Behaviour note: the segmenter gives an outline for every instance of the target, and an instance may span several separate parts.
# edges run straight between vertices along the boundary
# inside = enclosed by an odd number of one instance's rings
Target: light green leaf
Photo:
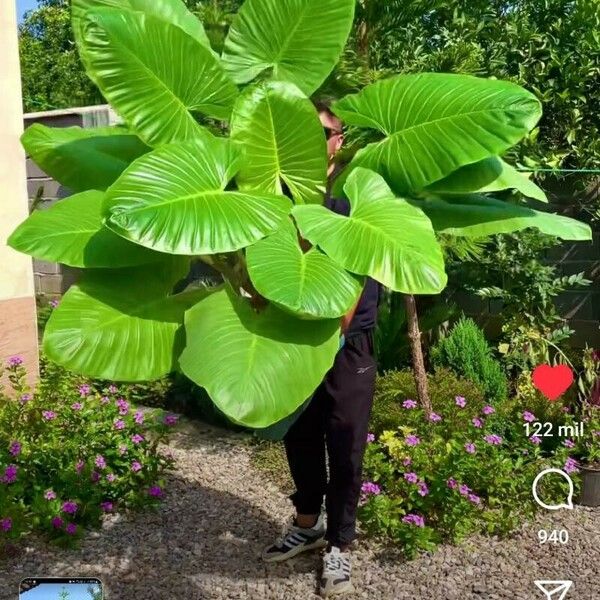
[[[362,282],[347,272],[315,247],[304,253],[300,247],[297,232],[291,220],[286,219],[276,233],[248,248],[246,253],[248,269],[253,285],[260,294],[283,308],[304,317],[323,318],[332,318],[344,316],[356,304],[362,289]]]
[[[78,127],[52,128],[36,123],[26,129],[20,140],[27,153],[44,172],[63,185],[75,192],[93,189],[104,190],[111,185],[131,162],[150,150],[138,137],[123,127],[82,128]]]
[[[93,9],[104,7],[118,9],[122,11],[139,11],[153,16],[159,19],[177,26],[201,44],[210,49],[210,43],[202,24],[187,8],[181,0],[71,0],[72,25],[76,41],[81,48],[82,21],[86,12]]]
[[[117,270],[86,271],[80,282],[70,288],[52,314],[46,326],[43,343],[44,352],[53,361],[75,372],[90,377],[123,381],[145,381],[160,378],[177,368],[177,357],[185,344],[185,334],[182,324],[185,311],[207,295],[206,290],[195,290],[175,295],[169,295],[174,283],[185,276],[189,269],[189,260],[178,259],[158,265]]]
[[[282,181],[288,187],[295,201],[299,203],[321,203],[326,186],[327,170],[327,154],[325,137],[315,107],[295,85],[283,82],[266,82],[248,89],[238,100],[234,108],[231,123],[231,137],[245,147],[245,161],[236,179],[241,189],[255,189],[277,194],[283,194]]]
[[[68,197],[43,210],[36,210],[12,233],[6,243],[15,249],[39,259],[65,264],[73,267],[98,268],[117,268],[151,263],[166,259],[165,255],[148,249],[126,240],[102,225],[102,214],[103,192],[92,190]]]
[[[339,319],[314,321],[308,327],[306,323],[272,306],[257,314],[246,299],[234,295],[228,288],[211,295],[186,312],[185,321],[187,344],[179,360],[183,373],[207,391],[215,404],[234,422],[253,428],[267,427],[289,415],[314,392],[333,363],[339,344]]]
[[[202,130],[191,112],[197,112],[220,119],[228,119],[238,92],[211,51],[176,26],[143,13],[104,8],[88,11],[84,18],[81,56],[88,74],[111,104],[123,117],[134,131],[149,145],[156,146],[176,140],[186,140],[195,138]]]
[[[418,208],[395,196],[381,176],[364,168],[357,168],[351,174],[344,189],[352,206],[349,217],[337,215],[323,207],[314,205],[296,206],[292,212],[303,236],[347,270],[360,275],[367,275],[393,290],[409,294],[436,294],[443,290],[447,283],[442,252],[428,217]]]
[[[188,142],[166,145],[140,158],[131,165],[107,192],[105,203],[106,225],[120,235],[141,245],[163,252],[188,255],[196,255],[235,251],[252,244],[277,230],[291,208],[291,202],[288,198],[261,192],[224,191],[227,185],[240,167],[239,151],[227,140],[206,134],[201,138]]]
[[[559,215],[537,211],[525,206],[506,202],[484,196],[474,195],[468,195],[459,197],[447,197],[446,200],[432,199],[413,202],[429,216],[436,232],[459,236],[482,237],[502,233],[509,233],[531,227],[539,229],[543,233],[567,240],[592,240],[591,229],[587,224]]]
[[[348,124],[377,129],[387,136],[384,140],[369,145],[358,152],[346,171],[337,181],[336,190],[341,188],[348,174],[355,168],[361,166],[379,172],[398,195],[420,190],[464,166],[502,153],[517,142],[533,128],[541,116],[540,104],[533,94],[510,82],[483,79],[465,75],[426,73],[413,75],[399,75],[368,86],[359,93],[348,96],[333,105],[334,112]]]
[[[543,190],[513,167],[498,157],[490,157],[479,162],[462,167],[447,177],[425,188],[425,192],[431,192],[435,194],[459,194],[491,192],[514,189],[526,196],[547,203],[547,197]]]
[[[241,84],[250,82],[265,72],[274,79],[295,83],[308,97],[317,90],[334,68],[344,47],[352,26],[354,15],[355,0],[246,0],[233,22],[226,40],[223,55],[224,65],[236,83]]]

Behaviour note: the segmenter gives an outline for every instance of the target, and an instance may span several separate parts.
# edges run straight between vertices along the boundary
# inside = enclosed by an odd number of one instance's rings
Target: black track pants
[[[317,390],[307,407],[289,430],[284,439],[289,466],[297,490],[290,497],[299,514],[316,514],[320,512],[324,495],[326,496],[327,526],[326,538],[333,546],[347,545],[356,538],[356,513],[362,481],[362,465],[373,398],[376,373],[372,332],[366,331],[349,337],[337,356],[334,364]],[[327,481],[325,446],[329,460],[329,481]]]

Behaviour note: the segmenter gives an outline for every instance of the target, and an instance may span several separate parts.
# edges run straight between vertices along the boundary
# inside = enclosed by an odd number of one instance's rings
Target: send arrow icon
[[[535,583],[538,588],[546,595],[546,600],[564,600],[573,583],[572,581],[548,580],[536,580]]]

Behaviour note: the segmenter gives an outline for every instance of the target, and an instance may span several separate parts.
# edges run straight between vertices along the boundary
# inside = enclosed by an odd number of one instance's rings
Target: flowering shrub
[[[56,544],[69,545],[82,536],[84,527],[98,527],[105,512],[156,506],[163,494],[163,473],[174,466],[172,456],[158,452],[158,442],[165,442],[177,418],[158,409],[143,414],[122,397],[118,386],[110,385],[95,391],[90,384],[83,382],[78,385],[68,378],[51,386],[43,378],[33,395],[24,381],[26,373],[20,357],[11,357],[6,366],[11,393],[6,395],[0,387],[0,551],[9,538],[16,539],[34,530],[45,532]]]
[[[475,532],[501,534],[510,532],[537,509],[531,493],[532,482],[540,471],[550,466],[562,468],[575,474],[578,470],[571,444],[562,444],[546,454],[535,436],[527,438],[523,424],[537,417],[525,410],[511,420],[497,407],[457,395],[443,403],[434,404],[434,412],[428,417],[411,398],[400,403],[404,412],[403,425],[375,436],[370,434],[364,461],[364,477],[359,512],[363,526],[371,533],[386,537],[398,543],[410,557],[420,550],[431,550],[440,542],[446,540],[456,542]],[[548,502],[564,499],[568,492],[566,480],[559,476],[543,478],[539,494]]]

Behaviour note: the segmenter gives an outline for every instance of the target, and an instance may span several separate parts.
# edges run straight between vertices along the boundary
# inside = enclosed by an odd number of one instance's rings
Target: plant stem
[[[421,337],[415,299],[414,295],[404,295],[407,316],[408,334],[411,347],[413,370],[417,392],[417,396],[427,415],[432,414],[432,407],[428,392],[428,387],[427,376],[425,368],[421,342]]]

